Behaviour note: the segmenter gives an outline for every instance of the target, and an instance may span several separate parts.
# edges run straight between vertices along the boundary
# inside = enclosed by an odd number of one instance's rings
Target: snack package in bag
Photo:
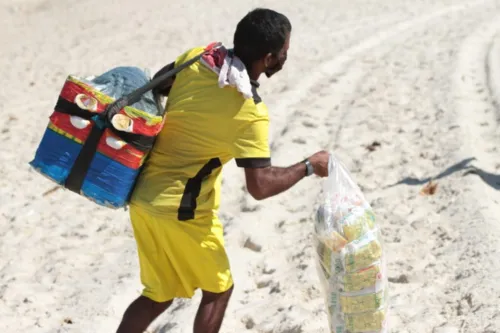
[[[389,306],[387,283],[386,264],[379,226],[374,213],[370,205],[346,168],[335,155],[330,154],[329,167],[329,174],[324,183],[323,192],[316,215],[314,230],[314,243],[316,251],[317,267],[325,298],[331,333],[388,333],[387,318]]]

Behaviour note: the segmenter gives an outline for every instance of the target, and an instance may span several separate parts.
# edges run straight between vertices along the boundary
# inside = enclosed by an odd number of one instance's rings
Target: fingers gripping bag
[[[374,212],[360,189],[347,169],[335,155],[330,154],[329,165],[329,175],[324,181],[322,194],[319,201],[314,227],[314,244],[316,251],[317,267],[325,299],[331,333],[388,333],[387,319],[389,304],[387,284],[386,262],[380,231]]]

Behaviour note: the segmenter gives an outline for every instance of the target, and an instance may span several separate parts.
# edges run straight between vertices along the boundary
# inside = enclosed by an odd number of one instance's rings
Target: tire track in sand
[[[454,226],[459,232],[461,247],[459,251],[461,265],[456,270],[457,284],[449,288],[448,292],[454,292],[469,300],[467,306],[459,300],[458,310],[451,306],[445,310],[447,317],[454,311],[460,311],[458,318],[453,318],[461,328],[461,332],[471,332],[481,327],[484,332],[496,332],[500,330],[500,311],[498,305],[500,294],[500,265],[498,258],[500,251],[500,166],[498,162],[498,144],[500,137],[500,110],[498,106],[500,95],[500,42],[498,37],[500,33],[500,14],[492,20],[483,24],[466,39],[462,45],[458,58],[456,72],[453,82],[455,106],[462,133],[461,147],[456,154],[458,159],[473,157],[476,159],[464,180],[471,192],[458,203],[466,207],[478,207],[467,214],[465,208],[462,223]],[[492,295],[486,300],[477,301],[480,295]]]
[[[464,4],[451,6],[435,12],[402,22],[390,28],[377,33],[372,37],[362,40],[356,45],[335,56],[332,60],[323,63],[307,74],[301,82],[300,86],[283,94],[281,98],[285,102],[277,106],[273,112],[280,114],[288,114],[284,111],[293,109],[312,91],[314,86],[324,78],[341,72],[343,68],[360,54],[369,50],[381,44],[386,40],[412,28],[417,28],[427,23],[432,20],[446,15],[451,13],[468,9],[490,2],[487,0],[480,0]],[[278,138],[280,133],[284,130],[291,116],[273,120],[273,127],[278,128],[270,133],[271,144],[274,144],[274,138]]]

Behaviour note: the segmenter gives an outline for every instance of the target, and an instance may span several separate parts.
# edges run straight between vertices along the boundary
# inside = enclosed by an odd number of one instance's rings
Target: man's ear
[[[272,53],[268,53],[264,58],[264,64],[266,69],[272,67],[273,67],[274,63],[274,57]]]

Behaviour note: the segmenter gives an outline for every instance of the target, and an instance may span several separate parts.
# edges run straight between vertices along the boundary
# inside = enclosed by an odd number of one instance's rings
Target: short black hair
[[[289,20],[286,16],[271,9],[260,8],[256,8],[244,16],[237,25],[234,35],[233,43],[235,55],[239,57],[247,67],[251,66],[254,62],[263,58],[267,53],[277,54],[284,46],[286,39],[292,28]]]

